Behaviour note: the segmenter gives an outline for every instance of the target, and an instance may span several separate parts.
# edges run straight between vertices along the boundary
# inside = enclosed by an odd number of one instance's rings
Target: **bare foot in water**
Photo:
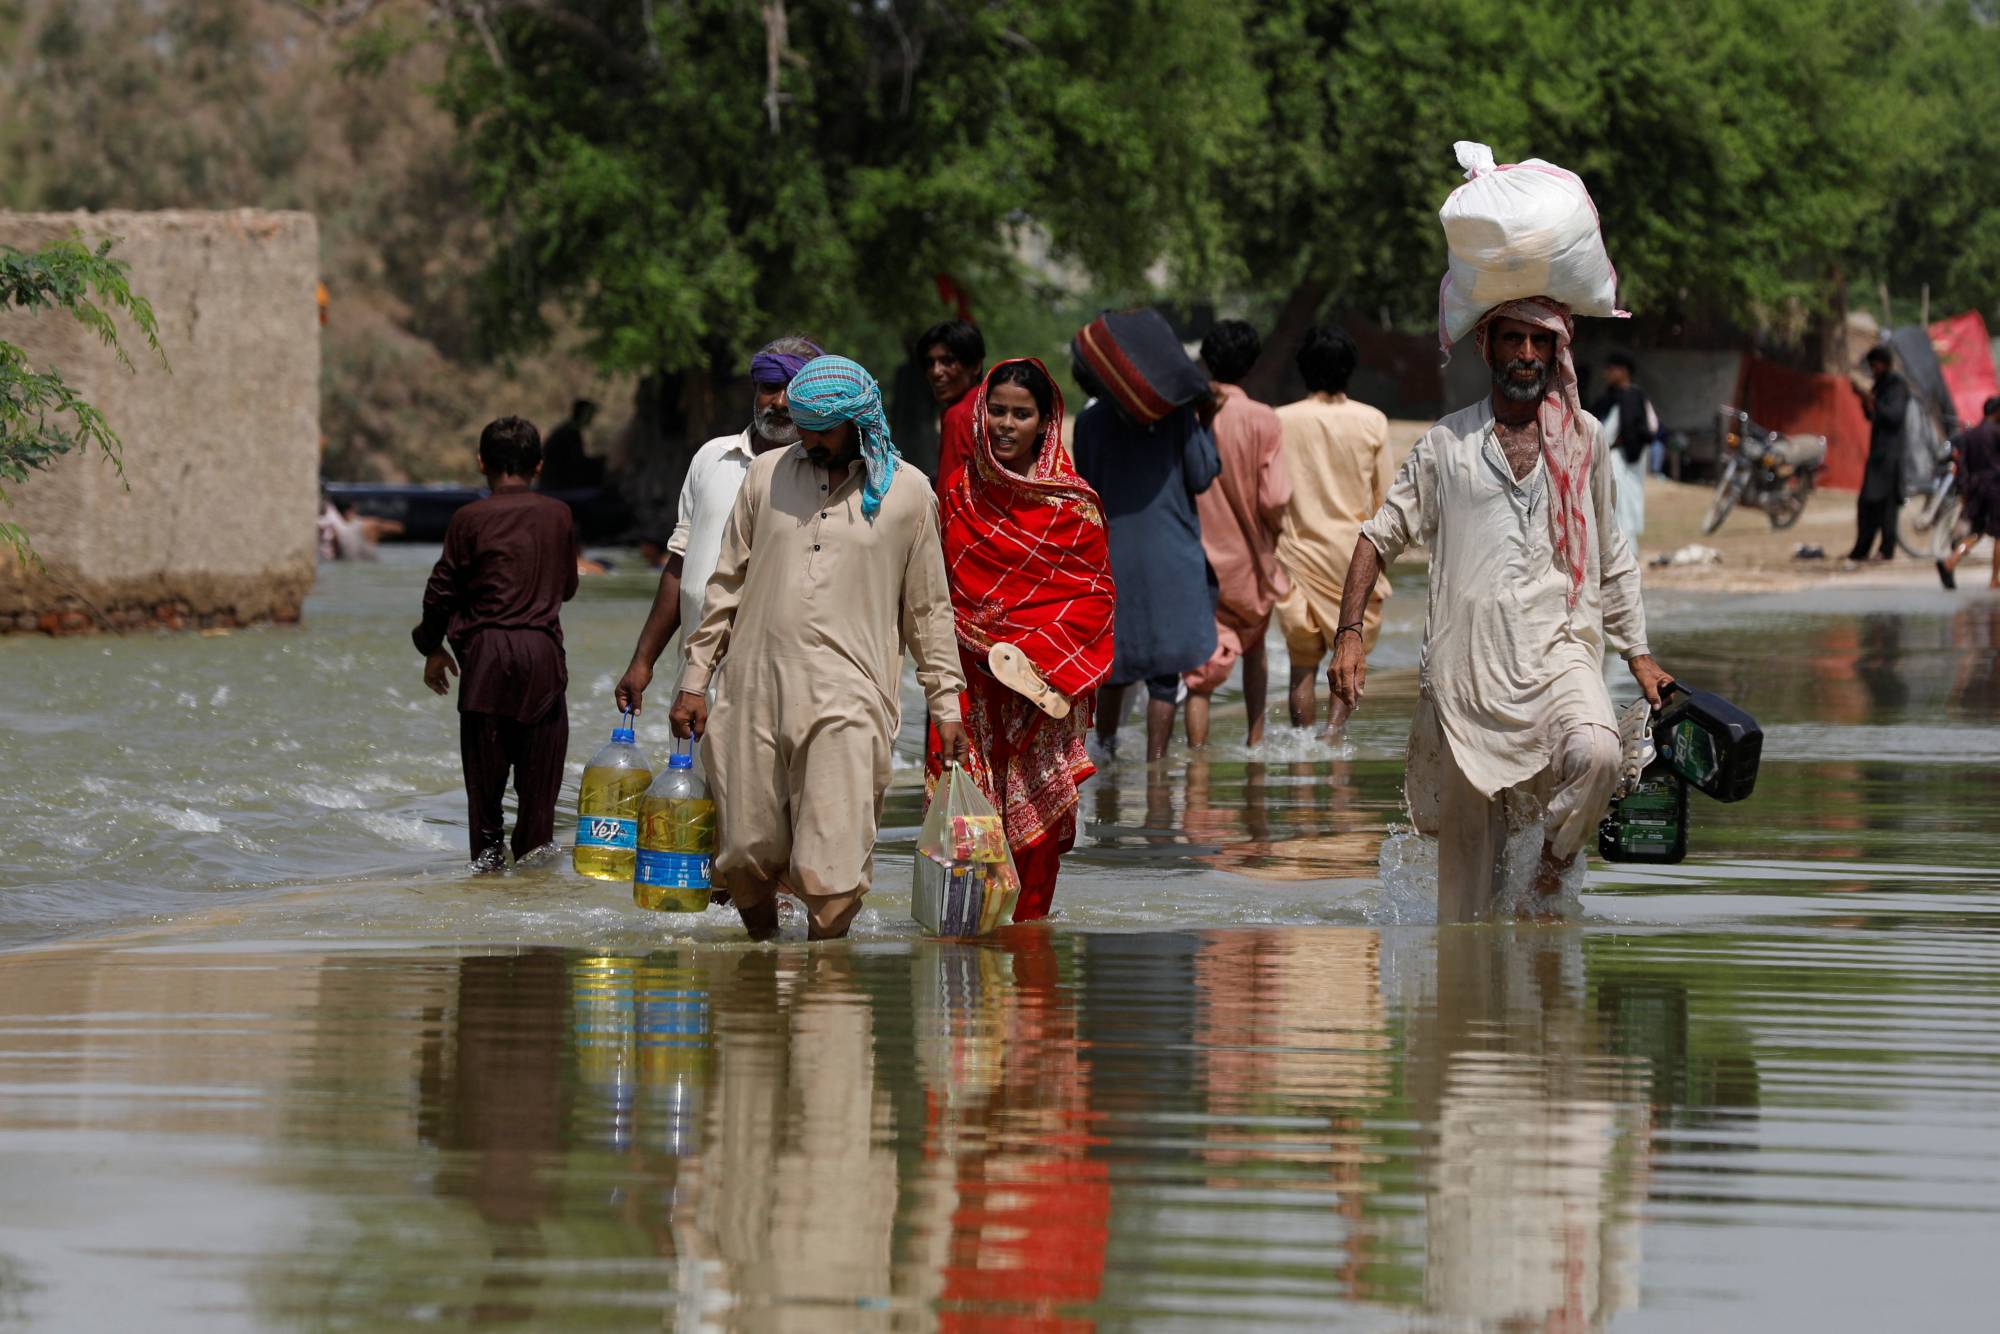
[[[1067,717],[1070,711],[1069,701],[1040,677],[1021,650],[1008,643],[996,643],[989,652],[988,665],[996,679],[1029,700],[1050,717],[1060,719]]]
[[[1570,863],[1557,860],[1551,843],[1545,842],[1539,861],[1532,887],[1537,895],[1544,898],[1558,897],[1562,890],[1562,878]]]

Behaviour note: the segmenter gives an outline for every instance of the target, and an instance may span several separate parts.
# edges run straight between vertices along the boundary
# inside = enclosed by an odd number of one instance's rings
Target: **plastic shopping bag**
[[[1001,818],[969,774],[956,763],[949,765],[937,785],[917,841],[912,892],[912,917],[930,935],[952,937],[979,935],[1010,919],[1021,888]]]
[[[1564,303],[1578,316],[1618,316],[1616,273],[1605,247],[1596,210],[1586,187],[1576,174],[1539,159],[1497,166],[1487,145],[1460,140],[1454,147],[1468,181],[1454,190],[1440,210],[1448,251],[1448,270],[1440,288],[1439,337],[1445,350],[1468,334],[1488,310],[1507,301],[1544,295]]]

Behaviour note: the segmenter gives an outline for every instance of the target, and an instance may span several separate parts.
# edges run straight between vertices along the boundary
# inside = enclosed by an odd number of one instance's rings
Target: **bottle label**
[[[639,884],[660,889],[707,889],[710,884],[711,859],[709,855],[648,850],[639,850],[637,858],[634,881]]]
[[[637,819],[594,815],[579,817],[576,844],[578,848],[599,848],[626,851],[636,850],[638,823]]]

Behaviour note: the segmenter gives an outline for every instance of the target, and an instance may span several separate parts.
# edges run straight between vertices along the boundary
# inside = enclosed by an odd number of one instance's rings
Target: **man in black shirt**
[[[1903,501],[1902,476],[1906,426],[1911,396],[1907,382],[1893,368],[1893,358],[1887,346],[1877,346],[1868,352],[1865,360],[1874,378],[1872,394],[1862,402],[1871,423],[1870,446],[1857,508],[1857,539],[1848,559],[1865,561],[1879,533],[1881,560],[1891,559],[1896,548],[1898,514]]]

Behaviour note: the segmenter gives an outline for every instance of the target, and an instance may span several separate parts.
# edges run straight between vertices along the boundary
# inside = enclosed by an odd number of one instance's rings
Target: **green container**
[[[1688,822],[1687,782],[1663,760],[1657,760],[1643,773],[1635,790],[1614,802],[1599,830],[1599,854],[1610,862],[1675,864],[1685,860]]]

